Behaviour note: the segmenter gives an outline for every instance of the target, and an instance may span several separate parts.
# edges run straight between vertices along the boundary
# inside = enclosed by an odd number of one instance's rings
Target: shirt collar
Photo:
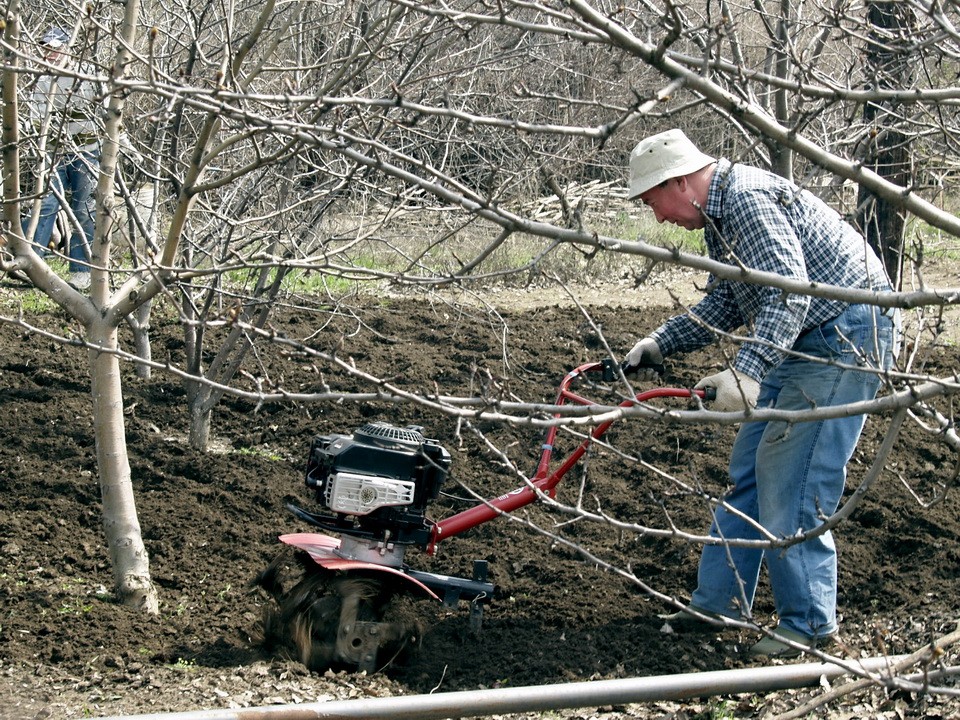
[[[704,212],[709,218],[720,218],[722,215],[723,195],[727,185],[727,180],[732,167],[731,162],[725,158],[719,158],[709,186],[707,200]]]

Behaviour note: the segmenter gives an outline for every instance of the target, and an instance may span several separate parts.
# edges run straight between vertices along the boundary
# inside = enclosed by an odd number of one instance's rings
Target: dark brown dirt
[[[686,599],[694,584],[698,550],[687,542],[619,531],[538,507],[519,514],[521,523],[500,519],[442,543],[437,558],[413,550],[407,560],[419,569],[469,576],[473,559],[486,559],[498,590],[478,638],[468,631],[467,614],[423,606],[431,626],[417,655],[376,677],[309,673],[293,661],[270,657],[251,641],[265,596],[246,585],[277,551],[277,534],[308,529],[285,510],[285,503],[312,504],[301,473],[314,434],[352,431],[370,419],[421,425],[454,455],[451,479],[431,511],[438,518],[467,507],[465,487],[492,497],[519,485],[517,475],[474,433],[478,431],[525,474],[534,471],[540,440],[539,430],[484,421],[470,427],[428,408],[382,402],[263,405],[232,398],[221,403],[214,422],[217,450],[201,454],[187,447],[184,393],[177,379],[160,374],[145,382],[125,368],[127,437],[142,529],[161,600],[160,615],[147,618],[110,601],[111,567],[104,544],[85,354],[7,325],[0,327],[0,509],[0,718],[85,717],[430,692],[690,672],[750,666],[741,650],[756,636],[733,631],[697,638],[664,632],[657,615],[668,607],[644,591],[641,583],[665,595]],[[353,359],[356,366],[406,389],[551,402],[562,375],[579,363],[604,357],[603,345],[577,308],[553,306],[499,314],[420,299],[371,303],[359,311],[322,317],[281,309],[273,324],[279,332]],[[838,534],[843,639],[854,656],[906,652],[954,628],[960,615],[960,519],[956,489],[933,507],[922,507],[907,489],[928,498],[953,475],[957,457],[910,422],[883,477]],[[624,521],[700,533],[708,525],[705,504],[669,478],[719,494],[733,429],[629,420],[613,426],[606,438],[614,446],[591,453],[585,475],[576,468],[561,487],[560,500],[602,510]],[[374,390],[344,373],[294,353],[264,347],[250,374],[295,392]],[[609,343],[621,353],[671,311],[664,307],[641,310],[611,306],[590,309]],[[957,717],[960,703],[903,696],[862,699],[865,717],[896,709],[900,717]],[[573,710],[563,717],[710,717],[716,702]],[[886,418],[871,418],[849,474],[851,489],[862,479],[887,426]],[[690,386],[717,360],[712,354],[698,353],[671,362],[665,384]],[[156,321],[154,356],[179,362],[183,343],[173,322]],[[597,568],[564,544],[524,525],[528,521],[584,548],[601,560],[636,573],[636,583]],[[728,716],[761,717],[774,701],[760,696],[733,700]],[[953,348],[929,347],[931,369],[943,375],[958,367]],[[769,595],[762,590],[755,611],[766,622],[773,611]]]

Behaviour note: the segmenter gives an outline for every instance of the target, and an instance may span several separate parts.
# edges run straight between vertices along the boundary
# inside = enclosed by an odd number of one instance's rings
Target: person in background
[[[99,169],[100,150],[97,115],[102,100],[95,84],[72,76],[71,70],[82,71],[78,63],[70,54],[70,34],[62,28],[52,27],[43,36],[40,42],[45,62],[56,70],[40,76],[30,95],[28,103],[30,121],[35,132],[44,132],[51,170],[46,193],[42,199],[33,237],[34,250],[42,257],[46,254],[61,205],[61,198],[69,201],[71,234],[69,242],[69,282],[80,290],[90,286],[89,261],[95,226],[95,194]],[[33,221],[29,213],[22,221],[23,234],[29,238],[29,229]]]
[[[784,292],[778,288],[710,277],[708,294],[687,312],[671,318],[631,348],[624,363],[625,373],[652,380],[650,368],[669,355],[705,347],[717,340],[717,334],[745,328],[747,337],[725,369],[702,379],[696,387],[717,389],[713,410],[749,412],[752,407],[799,411],[870,400],[878,393],[882,373],[892,366],[898,310]],[[702,229],[710,259],[775,274],[798,281],[882,292],[892,290],[883,266],[861,235],[820,199],[774,173],[705,155],[677,128],[642,140],[631,153],[628,198],[643,201],[659,220],[691,230]],[[756,521],[776,537],[785,538],[813,530],[837,509],[845,485],[846,467],[859,440],[866,417],[859,415],[811,422],[745,422],[739,427],[729,462],[730,489],[722,498],[728,507],[717,507],[710,531],[712,538],[757,540],[761,536],[751,522]],[[754,656],[791,657],[802,652],[785,640],[809,649],[825,643],[837,632],[837,553],[831,533],[827,532],[784,549],[764,550],[725,544],[703,546],[696,585],[688,608],[664,617],[677,630],[711,630],[719,617],[750,618],[761,565],[765,559],[778,619],[777,628],[749,649]]]

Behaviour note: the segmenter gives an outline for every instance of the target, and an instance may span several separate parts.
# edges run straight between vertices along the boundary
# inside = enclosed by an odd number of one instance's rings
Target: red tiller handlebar
[[[437,522],[433,526],[427,552],[431,555],[440,541],[471,529],[504,513],[508,513],[532,503],[538,499],[538,490],[550,497],[554,497],[556,487],[564,476],[588,450],[593,441],[602,437],[614,421],[610,420],[597,425],[586,439],[552,472],[548,471],[558,427],[554,425],[549,428],[543,445],[537,470],[531,482],[533,487],[526,485]],[[569,390],[573,381],[585,374],[599,371],[605,373],[605,379],[614,379],[613,366],[610,362],[584,364],[569,372],[561,383],[555,405],[565,405],[568,401],[583,405],[593,405],[598,404]],[[695,396],[708,400],[714,399],[713,388],[701,389],[690,389],[663,387],[640,392],[634,398],[623,401],[618,406],[625,408],[651,399],[672,397],[687,398]]]

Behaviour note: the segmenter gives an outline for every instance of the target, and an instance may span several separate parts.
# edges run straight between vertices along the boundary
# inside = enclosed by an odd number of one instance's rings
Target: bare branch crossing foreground
[[[952,3],[839,2],[783,11],[790,3],[760,2],[734,7],[706,2],[415,2],[209,4],[206,0],[131,0],[123,4],[11,0],[3,24],[3,232],[0,267],[68,314],[76,334],[54,327],[49,314],[27,303],[0,316],[2,331],[33,334],[87,355],[99,474],[115,595],[124,603],[155,614],[158,601],[137,516],[124,428],[121,362],[180,379],[186,392],[189,445],[204,451],[216,422],[216,406],[227,395],[267,403],[394,403],[445,415],[457,422],[577,429],[631,416],[666,423],[731,425],[761,419],[798,423],[867,413],[888,422],[887,453],[903,423],[918,423],[935,442],[960,451],[953,408],[959,384],[956,367],[939,377],[926,369],[930,349],[943,342],[950,311],[960,303],[960,286],[931,287],[928,272],[958,250],[960,16]],[[575,298],[582,283],[631,278],[639,295],[656,286],[659,271],[672,266],[801,294],[905,310],[905,343],[875,402],[785,414],[767,410],[717,414],[706,405],[680,410],[615,404],[637,392],[622,374],[611,387],[611,403],[563,408],[510,395],[510,341],[504,339],[500,379],[453,396],[394,383],[389,368],[368,367],[315,341],[335,317],[363,317],[356,309],[387,293],[458,306],[493,288],[559,286]],[[887,293],[815,285],[708,259],[692,235],[660,229],[623,195],[627,157],[639,138],[676,125],[715,155],[771,168],[835,205],[878,249],[899,290]],[[39,77],[50,76],[101,87],[95,237],[86,261],[93,281],[88,292],[61,277],[66,246],[38,247],[34,237],[41,200],[54,187],[48,159],[73,142],[62,119],[35,125],[24,108]],[[271,378],[261,360],[268,347],[342,373],[363,390],[327,385],[322,392],[301,392],[297,378]],[[718,542],[704,535],[641,523],[581,504],[555,507],[569,517],[698,545]],[[732,546],[786,547],[837,527],[884,469],[881,454],[847,504],[816,529],[796,536],[726,541]],[[186,360],[180,367],[156,357],[149,340],[154,312],[174,317],[182,328]],[[277,307],[315,313],[316,336],[288,338],[270,322]],[[76,64],[51,65],[37,43],[49,25],[68,31]],[[607,336],[595,325],[595,347],[618,362],[637,338]],[[743,337],[716,332],[727,358]],[[119,330],[131,328],[134,347],[124,348]],[[488,306],[485,319],[499,328],[504,321]],[[609,568],[642,585],[629,568]],[[678,487],[695,487],[690,478],[673,478]]]

